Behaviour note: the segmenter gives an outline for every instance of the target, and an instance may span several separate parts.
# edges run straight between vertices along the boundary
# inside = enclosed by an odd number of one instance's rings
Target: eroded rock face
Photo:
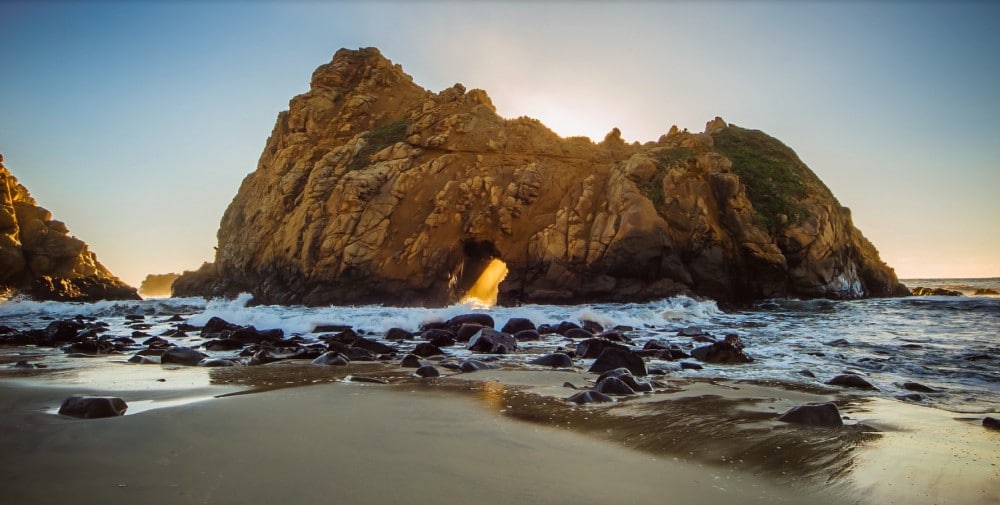
[[[184,275],[174,283],[174,295],[232,296],[247,290],[261,303],[367,303],[439,305],[458,301],[493,257],[504,260],[510,272],[500,286],[499,302],[635,301],[681,294],[699,294],[729,301],[747,301],[776,295],[847,298],[901,294],[906,290],[851,221],[850,215],[788,147],[760,132],[735,127],[716,117],[702,134],[672,130],[656,142],[625,144],[616,128],[600,144],[581,137],[562,139],[534,118],[500,118],[485,92],[458,84],[437,94],[424,89],[374,48],[338,51],[331,62],[315,70],[309,91],[292,99],[288,110],[280,114],[255,171],[248,176],[221,221],[216,262]]]
[[[54,219],[49,211],[41,207],[3,164],[3,159],[0,155],[0,290],[25,294],[39,300],[78,301],[92,301],[104,299],[140,299],[136,291],[116,277],[101,264],[83,241],[70,235],[67,226],[62,222]]]

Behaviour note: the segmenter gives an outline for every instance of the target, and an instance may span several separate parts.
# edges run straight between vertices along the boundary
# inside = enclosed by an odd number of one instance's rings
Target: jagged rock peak
[[[736,302],[783,296],[848,298],[900,294],[906,290],[851,221],[850,214],[789,147],[759,131],[742,129],[716,117],[701,134],[673,128],[656,142],[627,144],[616,127],[600,144],[581,137],[561,138],[534,118],[500,118],[485,92],[457,84],[436,94],[423,88],[373,48],[338,51],[331,62],[317,68],[309,91],[290,100],[289,110],[280,114],[255,171],[247,177],[221,220],[215,262],[181,276],[173,285],[175,295],[233,295],[248,290],[261,303],[441,305],[458,300],[494,258],[506,262],[509,272],[500,286],[501,303],[544,302],[635,301],[687,293]]]
[[[84,242],[72,236],[64,223],[53,219],[49,211],[38,206],[25,187],[19,183],[3,163],[4,156],[0,155],[0,289],[8,294],[23,294],[39,300],[90,301],[105,299],[140,299],[135,289],[128,286],[108,271],[97,259]]]

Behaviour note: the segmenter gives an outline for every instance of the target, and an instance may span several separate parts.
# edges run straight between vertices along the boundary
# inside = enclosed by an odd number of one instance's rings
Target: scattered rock
[[[433,366],[422,366],[416,370],[415,374],[421,377],[425,378],[440,377],[440,372]]]
[[[493,354],[506,354],[517,350],[517,342],[512,335],[495,331],[489,328],[483,328],[470,339],[467,348],[473,352]]]
[[[860,376],[852,374],[843,374],[834,377],[825,383],[827,384],[859,389],[873,390],[877,390],[879,389]]]
[[[427,357],[445,354],[442,349],[432,343],[428,342],[422,342],[413,348],[412,354],[421,357]]]
[[[682,362],[681,361],[680,366],[682,370],[701,370],[704,368],[700,364],[688,362]]]
[[[816,376],[812,371],[808,370],[801,370],[797,372],[801,375],[812,378],[816,378]]]
[[[843,421],[836,405],[831,402],[815,405],[805,405],[794,407],[779,417],[779,421],[810,426],[829,427],[839,427],[843,426]]]
[[[617,377],[608,377],[597,383],[593,391],[609,395],[632,395],[636,394],[636,391],[621,379]]]
[[[909,391],[921,392],[928,393],[932,393],[937,392],[937,390],[919,383],[913,382],[903,382],[903,388]]]
[[[243,343],[236,340],[228,339],[215,339],[203,343],[201,347],[209,351],[229,351],[242,349],[244,347]]]
[[[912,296],[940,296],[959,297],[963,296],[963,292],[941,288],[915,287],[911,291]]]
[[[696,348],[691,351],[691,356],[701,361],[720,364],[739,364],[752,362],[754,360],[745,353],[742,340],[736,334],[731,334],[726,336],[724,341]]]
[[[626,351],[630,350],[626,346],[603,339],[591,338],[578,343],[575,350],[577,357],[588,359],[597,358],[607,348],[614,348]]]
[[[123,415],[127,409],[127,404],[122,398],[107,396],[88,396],[74,395],[64,400],[59,410],[59,414],[79,418],[99,418],[114,417]]]
[[[425,365],[425,363],[419,359],[417,355],[411,354],[407,354],[401,361],[400,366],[403,368],[419,368]]]
[[[602,403],[612,402],[615,400],[606,394],[594,391],[581,391],[567,398],[568,401],[579,404]]]
[[[127,360],[129,363],[138,364],[161,364],[159,356],[150,356],[146,355],[136,354],[131,357]]]
[[[982,423],[983,426],[989,429],[996,430],[1000,430],[1000,420],[992,417],[987,416],[983,418]]]
[[[465,324],[475,324],[492,329],[496,325],[493,319],[490,315],[483,313],[470,313],[472,314],[467,314],[456,316],[447,321],[445,325],[450,328],[458,328]]]
[[[198,363],[197,366],[206,367],[231,367],[239,365],[234,361],[229,359],[219,358],[205,358]]]
[[[469,359],[462,361],[458,369],[465,373],[480,371],[494,369],[499,368],[495,365],[489,364],[478,360]]]
[[[208,356],[195,350],[185,347],[176,346],[165,350],[160,358],[161,364],[176,364],[188,366],[196,366],[200,361]]]
[[[559,352],[555,353],[547,354],[528,361],[529,364],[559,368],[571,367],[573,365],[573,361],[571,357],[564,353]]]
[[[502,327],[501,332],[514,335],[521,331],[530,330],[536,330],[536,326],[531,320],[523,318],[512,318]]]
[[[594,334],[582,328],[568,328],[565,332],[561,332],[561,334],[570,339],[578,340],[594,338]]]
[[[404,329],[398,328],[390,328],[384,335],[384,340],[411,340],[414,338],[414,334]]]
[[[514,338],[519,342],[530,341],[536,341],[541,339],[540,333],[536,330],[530,329],[522,330],[513,334]]]
[[[346,366],[350,364],[350,359],[338,352],[334,351],[327,351],[311,361],[311,364],[315,365],[334,366]]]
[[[593,373],[601,373],[618,368],[626,368],[633,374],[637,376],[647,376],[647,371],[644,362],[641,357],[630,351],[620,349],[613,347],[606,347],[588,370]]]

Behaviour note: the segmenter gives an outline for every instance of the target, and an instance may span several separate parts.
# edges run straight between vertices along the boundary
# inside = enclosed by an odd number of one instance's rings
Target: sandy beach
[[[1000,500],[1000,438],[970,417],[888,401],[856,400],[827,393],[740,382],[667,380],[667,390],[610,406],[576,406],[563,400],[570,391],[563,382],[583,384],[594,375],[571,371],[494,370],[428,380],[410,379],[408,371],[372,364],[337,369],[288,363],[231,369],[132,366],[95,362],[85,367],[29,377],[6,374],[0,385],[0,430],[4,435],[1,478],[6,503],[316,503],[334,500],[340,503],[559,503],[908,503],[991,504]],[[774,415],[797,403],[837,399],[850,424],[839,430],[797,427],[774,421]],[[128,414],[118,418],[83,420],[54,414],[64,397],[80,393],[117,395],[131,404]],[[348,376],[379,377],[390,384],[349,382]]]

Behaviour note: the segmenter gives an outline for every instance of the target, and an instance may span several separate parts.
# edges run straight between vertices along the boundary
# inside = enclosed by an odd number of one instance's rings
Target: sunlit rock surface
[[[38,206],[27,190],[3,164],[3,159],[0,155],[0,289],[7,294],[24,294],[40,300],[79,301],[91,301],[105,299],[139,299],[136,290],[122,282],[103,266],[83,241],[70,235],[67,227],[63,222],[53,219],[49,211]]]
[[[906,291],[869,241],[853,226],[850,214],[789,148],[761,132],[739,128],[716,117],[701,134],[673,129],[654,143],[626,144],[616,128],[599,144],[581,137],[563,139],[532,118],[506,119],[498,116],[486,92],[457,85],[437,93],[425,90],[373,48],[341,51],[314,72],[309,91],[292,99],[288,111],[280,113],[255,172],[247,176],[221,221],[216,262],[184,275],[174,285],[175,295],[233,295],[247,290],[261,303],[368,303],[441,305],[462,299],[494,258],[502,259],[509,271],[499,287],[499,303],[539,302],[636,301],[686,293],[737,302],[779,296],[850,298],[902,294]]]

